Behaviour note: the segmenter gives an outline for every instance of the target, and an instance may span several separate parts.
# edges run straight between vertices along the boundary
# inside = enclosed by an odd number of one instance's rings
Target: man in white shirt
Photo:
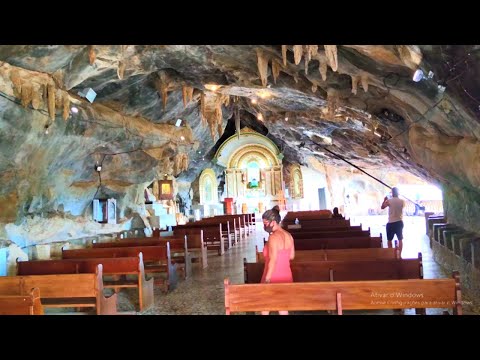
[[[386,226],[386,230],[388,243],[388,247],[391,248],[392,246],[392,241],[395,235],[396,235],[399,242],[399,250],[401,255],[403,244],[403,211],[405,204],[404,200],[398,198],[398,188],[394,187],[392,189],[392,198],[385,197],[381,207],[381,209],[386,209],[384,208],[389,207],[388,216],[388,222]]]

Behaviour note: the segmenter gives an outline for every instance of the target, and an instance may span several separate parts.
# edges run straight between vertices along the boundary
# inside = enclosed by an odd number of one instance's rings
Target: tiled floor
[[[189,279],[180,281],[175,289],[166,294],[159,289],[155,288],[155,306],[142,313],[147,315],[160,314],[184,315],[197,314],[224,314],[224,292],[223,281],[227,276],[232,283],[243,283],[243,257],[250,261],[255,261],[255,244],[262,250],[263,244],[263,238],[266,234],[261,227],[261,223],[259,221],[256,232],[230,250],[223,256],[219,256],[214,253],[208,256],[209,267],[203,271],[197,264],[194,264],[193,273]],[[425,224],[424,217],[405,217],[404,239],[404,249],[401,257],[417,257],[419,251],[422,252],[425,278],[436,278],[449,277],[450,275],[443,272],[439,266],[433,261],[428,239],[425,233]],[[355,217],[351,219],[352,226],[362,224],[364,229],[371,228],[371,234],[375,236],[382,232],[385,247],[386,247],[385,216],[370,216],[366,217]],[[136,290],[122,291],[119,295],[119,302],[121,311],[132,311],[136,302]],[[477,306],[464,297],[464,314],[479,314],[474,310]],[[358,314],[393,314],[392,310],[382,312],[354,312]],[[441,313],[441,311],[428,309],[426,313],[431,314]],[[413,310],[406,310],[404,314],[414,314]]]

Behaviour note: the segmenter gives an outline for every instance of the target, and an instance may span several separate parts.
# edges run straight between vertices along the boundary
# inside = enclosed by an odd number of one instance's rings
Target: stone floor
[[[147,315],[217,315],[225,314],[224,305],[224,292],[223,281],[227,276],[232,283],[243,283],[243,257],[250,261],[255,261],[255,244],[262,250],[263,244],[263,238],[266,234],[261,227],[261,221],[257,225],[257,231],[230,250],[223,256],[218,256],[214,253],[209,254],[208,267],[204,270],[194,263],[193,274],[189,279],[180,281],[175,289],[165,294],[159,288],[155,288],[155,306],[141,313]],[[422,252],[424,269],[424,278],[439,278],[450,277],[433,260],[428,238],[425,234],[425,221],[423,217],[405,217],[403,258],[417,257],[418,252]],[[376,236],[381,232],[386,246],[385,216],[351,217],[352,226],[362,224],[364,229],[370,227],[372,236]],[[127,289],[119,293],[119,307],[122,312],[132,313],[137,305],[137,292],[133,289]],[[463,295],[464,314],[480,314],[479,306]],[[394,311],[369,311],[367,312],[347,312],[355,314],[394,314]],[[440,314],[442,310],[428,309],[426,314]],[[414,309],[406,309],[404,314],[414,314]],[[314,314],[324,314],[318,312]]]

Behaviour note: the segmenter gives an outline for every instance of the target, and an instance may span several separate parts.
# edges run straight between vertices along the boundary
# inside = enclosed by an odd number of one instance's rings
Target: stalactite
[[[32,107],[37,110],[38,109],[42,107],[43,101],[43,86],[38,84],[34,84],[32,90]]]
[[[95,49],[93,45],[89,45],[89,46],[88,52],[89,60],[90,65],[93,65],[95,63],[96,59],[96,54]]]
[[[176,177],[180,172],[181,162],[182,161],[181,154],[177,153],[174,158],[173,165],[173,170]]]
[[[314,57],[317,55],[318,51],[318,45],[308,45],[309,59],[315,58]]]
[[[56,93],[55,88],[52,84],[48,84],[47,86],[48,96],[48,110],[51,120],[55,120],[55,101]]]
[[[163,72],[158,73],[158,77],[154,82],[156,90],[160,93],[162,98],[163,110],[165,111],[168,99],[168,92],[169,82],[168,76]]]
[[[224,95],[223,98],[222,102],[225,106],[229,106],[230,102],[230,96],[228,95]]]
[[[186,108],[188,100],[187,99],[187,87],[188,86],[184,85],[182,87],[182,96],[184,107],[185,108]]]
[[[187,102],[191,102],[193,100],[193,96],[194,88],[189,86],[186,87],[187,98]]]
[[[327,65],[326,61],[325,61],[320,58],[319,63],[319,71],[321,75],[323,81],[326,81],[327,77]]]
[[[215,133],[217,130],[215,126],[214,127],[213,123],[209,123],[209,127],[210,133],[212,140],[215,140]]]
[[[257,65],[259,74],[262,84],[262,86],[267,86],[268,70],[268,66],[269,58],[265,55],[263,51],[259,49],[256,50],[257,54]]]
[[[11,70],[10,75],[10,79],[13,85],[13,92],[15,97],[19,98],[21,97],[22,89],[22,80],[21,78],[18,70],[14,68],[14,69]]]
[[[328,63],[334,72],[336,72],[338,68],[337,48],[336,45],[324,45],[326,55]]]
[[[363,88],[365,92],[368,92],[368,74],[365,73],[361,75],[361,83]]]
[[[205,93],[203,92],[201,93],[200,102],[200,114],[203,126],[207,125],[206,110],[206,104]]]
[[[123,80],[124,76],[124,74],[126,67],[126,63],[124,61],[120,61],[118,64],[117,73],[118,78],[121,80]]]
[[[27,107],[31,103],[33,95],[32,92],[32,85],[29,83],[25,83],[22,85],[21,94],[21,102],[22,106]]]
[[[351,76],[352,82],[352,88],[351,92],[356,95],[357,93],[358,83],[360,79],[359,76],[353,75]]]
[[[188,154],[182,153],[177,153],[174,158],[173,165],[173,171],[175,175],[176,176],[182,172],[188,170],[189,164],[189,159]]]
[[[272,73],[274,81],[275,85],[276,83],[276,81],[280,73],[280,70],[282,65],[275,59],[273,59],[272,62]]]
[[[312,87],[312,92],[315,93],[316,93],[317,89],[317,85],[315,84],[313,84]]]
[[[186,107],[188,103],[192,101],[194,88],[187,85],[183,85],[182,88],[182,95],[184,106],[185,107]]]
[[[182,171],[187,171],[189,166],[189,161],[188,154],[183,154],[182,165]]]
[[[297,66],[301,61],[301,60],[303,53],[303,45],[294,45],[293,47],[294,57],[294,61]]]
[[[65,92],[63,95],[63,119],[66,121],[68,118],[70,114],[70,101],[68,93]]]
[[[306,45],[305,50],[305,73],[308,74],[308,65],[311,60],[313,56],[317,55],[318,49],[318,45]]]
[[[235,113],[235,126],[237,134],[238,139],[240,139],[241,124],[239,112],[239,108],[237,107],[235,110],[234,115]]]
[[[216,123],[217,127],[217,132],[219,136],[220,137],[221,137],[223,133],[223,129],[222,125],[223,119],[222,108],[222,104],[224,100],[222,96],[217,96],[217,97],[215,105],[215,110],[214,115],[215,113],[214,119]]]
[[[282,53],[283,65],[286,66],[287,66],[287,45],[282,45]]]
[[[55,109],[59,109],[63,108],[63,94],[62,90],[58,89],[55,89]]]
[[[56,87],[62,89],[64,88],[64,71],[59,69],[52,74],[52,78],[54,82]]]

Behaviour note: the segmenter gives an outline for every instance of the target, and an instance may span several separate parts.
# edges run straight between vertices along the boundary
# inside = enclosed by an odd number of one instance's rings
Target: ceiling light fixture
[[[72,108],[71,106],[71,112],[76,114],[77,112],[78,114],[79,110],[77,107],[73,106]]]
[[[251,100],[252,105],[253,104],[257,104],[257,100],[254,98],[252,99]]]
[[[412,80],[415,82],[420,82],[420,81],[425,79],[429,79],[433,78],[434,74],[432,71],[429,71],[428,76],[425,76],[424,72],[420,69],[417,69],[414,74]]]
[[[185,139],[185,137],[184,136],[180,136],[180,138],[183,142]]]
[[[85,89],[79,92],[78,91],[78,95],[85,98],[92,104],[98,94],[91,88],[85,88]]]
[[[272,94],[269,90],[264,89],[260,89],[262,90],[258,91],[257,96],[263,99],[271,98]]]
[[[257,114],[257,119],[261,121],[264,121],[264,118],[262,114],[260,113]]]
[[[176,127],[180,127],[182,123],[182,119],[177,119],[175,125]]]
[[[207,84],[203,86],[206,88],[206,89],[214,92],[218,90],[219,88],[220,90],[221,85],[213,84]]]

